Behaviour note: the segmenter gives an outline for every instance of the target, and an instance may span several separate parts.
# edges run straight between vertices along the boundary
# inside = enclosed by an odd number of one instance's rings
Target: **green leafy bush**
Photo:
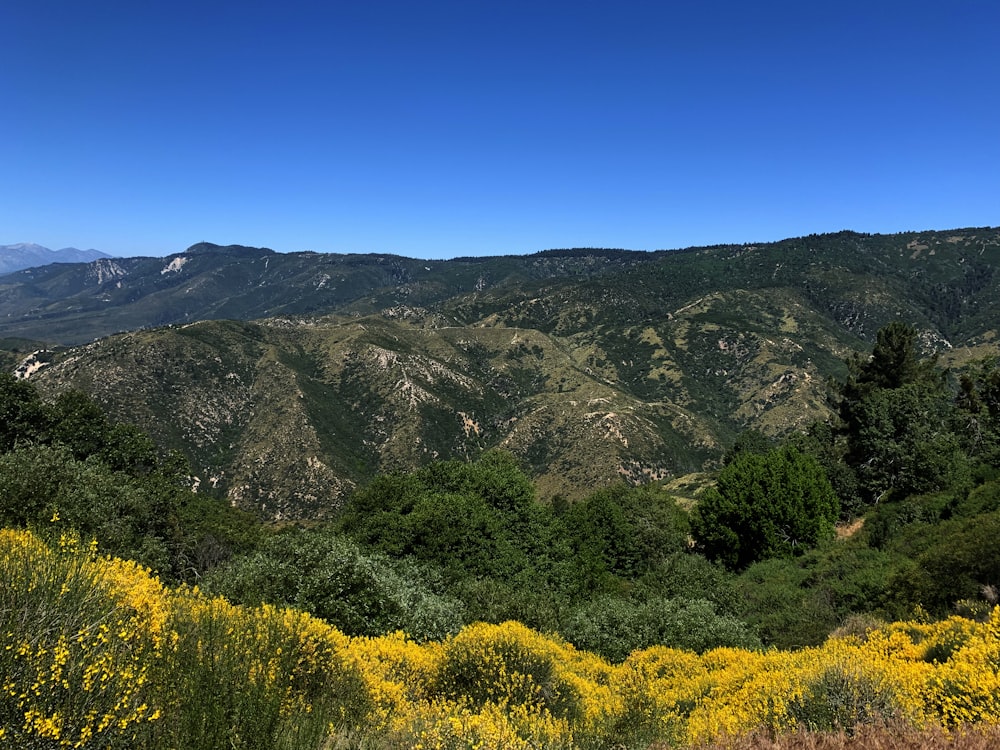
[[[442,638],[459,630],[463,623],[463,607],[458,600],[435,591],[430,584],[428,571],[409,561],[394,561],[376,551],[364,551],[347,537],[325,530],[303,531],[291,530],[275,536],[260,550],[213,571],[202,583],[205,588],[238,603],[249,605],[265,603],[293,606],[322,618],[349,635],[376,635],[401,629],[418,640]]]
[[[762,643],[747,624],[730,615],[720,615],[713,604],[703,599],[673,599],[655,598],[639,602],[613,597],[602,597],[579,607],[573,614],[564,629],[564,635],[579,648],[598,653],[613,661],[620,662],[635,650],[660,645],[700,652],[723,646],[747,648],[758,648]]]
[[[699,498],[692,522],[692,530],[699,547],[709,558],[720,560],[730,568],[741,569],[760,559],[800,554],[833,535],[834,524],[839,514],[839,502],[822,468],[815,458],[788,445],[762,454],[744,452],[739,454],[720,472],[716,487],[705,490]]]

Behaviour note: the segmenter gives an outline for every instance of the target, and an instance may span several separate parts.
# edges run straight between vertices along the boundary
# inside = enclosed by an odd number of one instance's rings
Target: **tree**
[[[903,496],[942,489],[962,482],[967,473],[967,461],[953,427],[957,414],[946,384],[946,372],[937,366],[935,358],[923,358],[919,355],[917,329],[900,322],[893,322],[878,331],[876,343],[869,358],[854,357],[848,362],[849,372],[847,380],[839,386],[841,415],[847,446],[846,461],[856,472],[869,500],[877,500],[890,491]]]
[[[814,456],[823,468],[840,501],[841,521],[850,521],[865,513],[866,506],[856,469],[844,461],[847,447],[838,425],[830,421],[814,421],[805,432],[790,437],[788,443],[795,446],[803,452]]]
[[[353,495],[339,521],[339,528],[358,541],[395,556],[411,555],[421,560],[440,566],[454,576],[493,576],[508,578],[517,574],[530,564],[532,543],[543,533],[541,507],[534,499],[534,487],[509,456],[498,452],[486,453],[478,462],[446,461],[433,463],[411,475],[380,477]]]
[[[973,363],[960,378],[959,389],[955,402],[958,413],[959,428],[958,432],[968,453],[988,466],[997,466],[1000,462],[1000,363],[995,356]]]
[[[801,553],[833,535],[833,527],[839,513],[839,501],[818,460],[787,445],[762,454],[746,452],[739,454],[720,473],[716,486],[702,493],[692,520],[693,534],[698,545],[707,556],[735,569],[743,569],[755,561],[770,557],[787,557]]]
[[[657,489],[645,487],[635,488],[622,483],[601,490],[569,507],[562,517],[565,533],[582,570],[628,578],[634,578],[647,573],[672,555],[686,550],[689,530],[686,513],[678,507],[674,500]]]
[[[34,442],[44,435],[48,427],[49,415],[34,386],[7,373],[0,373],[0,453],[10,451],[20,444]]]
[[[92,455],[100,453],[106,445],[111,424],[104,412],[92,398],[80,391],[70,390],[60,394],[51,405],[52,422],[50,438],[53,443],[61,443],[71,450],[75,457],[82,460]]]
[[[918,334],[914,327],[899,321],[893,321],[877,331],[875,344],[869,360],[860,365],[858,372],[858,382],[863,385],[869,385],[875,388],[894,389],[933,375],[934,360],[921,360],[918,351]]]
[[[775,447],[775,441],[757,430],[750,429],[740,433],[733,445],[725,455],[723,459],[724,464],[728,465],[738,456],[743,453],[747,453],[764,454]]]
[[[854,408],[856,427],[849,435],[850,453],[862,484],[876,500],[891,491],[902,497],[939,490],[962,483],[967,474],[967,460],[957,436],[950,427],[953,410],[945,393],[917,383],[909,383],[895,389],[878,389],[864,397]]]

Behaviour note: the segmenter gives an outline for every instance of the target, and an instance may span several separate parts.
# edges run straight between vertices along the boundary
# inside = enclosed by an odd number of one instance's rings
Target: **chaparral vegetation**
[[[331,517],[267,523],[206,491],[195,492],[185,456],[161,449],[143,430],[114,421],[91,397],[71,389],[47,395],[25,380],[0,375],[0,738],[12,748],[345,748],[986,747],[1000,739],[1000,474],[1000,366],[995,358],[971,359],[952,372],[922,350],[917,329],[897,321],[880,329],[869,355],[851,357],[828,391],[828,418],[778,436],[748,430],[735,439],[704,487],[679,499],[655,481],[610,484],[575,498],[541,494],[514,454],[495,449],[379,475],[357,487]],[[601,424],[615,440],[619,424],[609,412]]]
[[[444,639],[419,642],[400,632],[354,637],[303,611],[269,605],[239,606],[190,586],[166,587],[143,566],[113,558],[65,533],[52,545],[26,529],[0,532],[0,631],[3,635],[0,738],[10,747],[161,748],[488,747],[492,748],[689,746],[763,733],[773,736],[805,730],[854,733],[870,726],[961,731],[1000,722],[1000,609],[980,621],[958,616],[936,621],[915,620],[853,628],[833,635],[818,646],[793,650],[721,647],[698,652],[656,645],[638,649],[617,663],[515,622],[470,624]]]

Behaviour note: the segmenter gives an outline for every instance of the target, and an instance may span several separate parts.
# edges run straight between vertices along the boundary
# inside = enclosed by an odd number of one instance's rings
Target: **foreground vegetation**
[[[470,625],[445,640],[416,643],[402,633],[352,638],[307,613],[270,606],[239,607],[190,587],[167,588],[138,564],[108,557],[66,535],[53,550],[28,531],[0,531],[0,631],[4,643],[0,655],[0,737],[9,747],[286,748],[363,747],[646,747],[654,742],[688,746],[762,731],[778,734],[802,730],[851,730],[870,725],[957,729],[973,724],[1000,725],[1000,608],[981,623],[958,616],[932,623],[914,621],[895,623],[833,637],[818,647],[791,651],[720,648],[698,654],[660,646],[637,650],[618,665],[515,622]]]
[[[1000,366],[989,360],[973,363],[957,379],[919,353],[914,329],[898,323],[881,330],[871,357],[851,360],[848,378],[830,390],[839,419],[778,441],[747,432],[733,445],[717,478],[690,509],[655,486],[605,488],[577,502],[539,502],[533,484],[508,453],[486,452],[473,461],[437,461],[413,472],[381,476],[356,493],[334,522],[269,527],[205,494],[191,492],[186,465],[134,428],[111,422],[89,397],[71,391],[47,402],[26,382],[0,376],[0,721],[0,740],[13,747],[304,748],[699,746],[708,743],[839,741],[824,730],[862,736],[873,726],[935,738],[1000,725],[1000,478]]]

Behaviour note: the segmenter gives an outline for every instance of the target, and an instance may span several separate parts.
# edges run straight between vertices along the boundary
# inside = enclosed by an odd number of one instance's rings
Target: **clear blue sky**
[[[29,241],[52,247],[91,247],[118,255],[166,255],[201,240],[258,245],[281,251],[386,252],[425,258],[530,252],[553,247],[591,246],[654,249],[767,240],[844,229],[881,232],[1000,224],[1000,4],[996,0],[647,2],[437,1],[268,2],[104,0],[4,0],[0,7],[0,244]]]

